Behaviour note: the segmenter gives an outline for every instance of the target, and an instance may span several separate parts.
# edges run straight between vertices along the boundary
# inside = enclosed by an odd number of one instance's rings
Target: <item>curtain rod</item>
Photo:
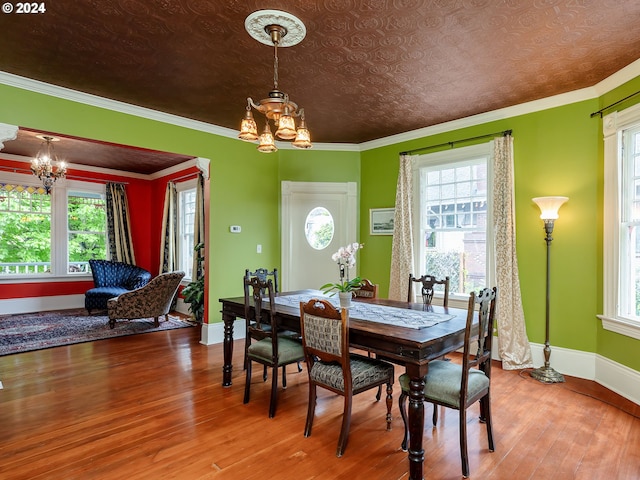
[[[590,114],[590,118],[592,118],[596,116],[596,115],[600,115],[601,119],[604,111],[625,101],[639,94],[640,94],[640,90],[624,98],[609,105],[604,107],[596,112]]]
[[[445,146],[449,146],[453,149],[454,144],[464,142],[486,138],[493,137],[497,135],[507,136],[512,134],[512,129],[499,132],[492,133],[479,136],[456,140],[439,144],[422,147],[407,151],[401,152],[400,151],[400,155],[406,155],[421,151]]]

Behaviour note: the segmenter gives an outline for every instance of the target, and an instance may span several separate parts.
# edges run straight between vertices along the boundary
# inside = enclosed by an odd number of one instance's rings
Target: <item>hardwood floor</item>
[[[385,402],[375,403],[375,392],[355,396],[349,442],[343,458],[335,457],[343,398],[321,390],[312,437],[303,438],[307,399],[307,375],[289,367],[288,388],[280,391],[276,418],[268,419],[270,381],[262,383],[262,369],[254,369],[251,403],[243,406],[242,342],[235,344],[233,387],[221,388],[222,345],[207,347],[199,344],[199,327],[123,337],[0,357],[0,380],[5,388],[0,391],[0,479],[183,479],[242,480],[259,479],[407,479],[408,455],[400,450],[403,428],[397,408],[398,391],[394,392],[393,431],[385,431]],[[565,384],[545,385],[530,378],[526,373],[503,371],[496,364],[492,381],[492,405],[496,451],[488,452],[485,429],[477,421],[477,405],[470,410],[468,427],[471,479],[640,479],[640,407],[591,382],[569,378]],[[438,428],[431,428],[431,406],[425,406],[425,479],[461,479],[456,411],[441,410]]]

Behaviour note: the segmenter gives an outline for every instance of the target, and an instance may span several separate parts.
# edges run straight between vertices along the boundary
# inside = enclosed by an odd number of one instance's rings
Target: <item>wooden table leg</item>
[[[408,452],[409,464],[409,480],[423,480],[423,470],[424,456],[423,441],[424,419],[424,388],[425,382],[422,376],[416,376],[412,373],[408,372],[411,378],[410,385],[408,412],[409,433],[410,439]]]
[[[223,368],[223,381],[222,383],[223,387],[232,386],[232,369],[233,347],[233,328],[235,316],[223,313],[222,312],[222,317],[224,324],[223,354],[224,361]]]

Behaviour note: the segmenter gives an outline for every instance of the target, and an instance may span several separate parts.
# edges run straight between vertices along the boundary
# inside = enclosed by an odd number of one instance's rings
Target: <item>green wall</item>
[[[360,273],[380,284],[382,296],[388,294],[391,244],[391,236],[368,236],[368,212],[370,208],[392,207],[395,202],[395,188],[399,165],[399,152],[419,147],[433,145],[513,129],[514,144],[517,253],[526,326],[530,341],[544,344],[545,325],[546,247],[544,231],[538,208],[530,199],[537,196],[558,195],[568,196],[569,200],[559,211],[560,217],[556,222],[551,249],[550,339],[553,346],[596,353],[640,371],[639,341],[615,333],[604,331],[597,316],[602,310],[602,203],[603,165],[601,121],[589,114],[629,93],[614,92],[606,101],[596,99],[585,101],[366,151],[362,153],[361,240],[367,246],[360,254]],[[638,91],[640,83],[638,78],[634,86],[625,85],[623,92]],[[455,146],[466,146],[472,143],[463,143]]]
[[[211,162],[210,204],[209,311],[211,321],[220,321],[218,297],[240,295],[239,277],[248,266],[280,266],[280,181],[357,181],[360,189],[360,241],[365,244],[359,258],[359,273],[379,283],[383,297],[388,291],[391,236],[369,236],[369,209],[394,206],[399,151],[512,129],[514,139],[517,247],[523,301],[528,334],[532,342],[544,342],[545,248],[543,226],[532,196],[565,195],[571,199],[561,208],[552,243],[551,300],[551,341],[554,346],[596,353],[640,371],[639,341],[604,330],[596,316],[602,309],[602,206],[603,166],[601,120],[589,117],[591,113],[640,89],[640,77],[599,98],[361,152],[308,150],[283,150],[271,155],[260,154],[253,145],[232,139],[0,85],[1,122],[20,126],[112,142],[209,158]],[[229,225],[242,225],[242,234],[230,234]],[[255,253],[258,242],[263,246],[263,254]]]

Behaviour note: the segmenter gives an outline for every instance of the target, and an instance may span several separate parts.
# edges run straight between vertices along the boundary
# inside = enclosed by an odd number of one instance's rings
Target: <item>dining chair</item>
[[[266,282],[268,278],[272,278],[274,290],[276,294],[280,291],[278,287],[279,283],[278,269],[274,268],[271,272],[266,268],[259,268],[252,272],[248,269],[245,270],[245,278],[254,277],[254,276],[260,279],[261,281]],[[246,325],[245,336],[245,352],[243,362],[243,368],[246,369],[247,363],[247,349],[249,345],[249,323],[248,321],[244,324]],[[283,332],[283,335],[296,339],[301,342],[299,333],[286,331],[288,332]],[[268,368],[265,364],[263,372],[263,380],[266,381],[268,374]],[[297,365],[299,373],[303,370],[299,362]],[[269,328],[268,325],[264,325],[264,328]]]
[[[274,292],[277,293],[279,292],[279,277],[277,267],[270,271],[266,268],[259,268],[252,272],[248,269],[245,270],[245,276],[248,277],[254,276],[259,278],[261,281],[266,282],[267,278],[271,278],[273,282]]]
[[[421,293],[423,301],[425,305],[431,305],[435,292],[434,285],[443,285],[443,306],[448,307],[449,291],[449,285],[450,277],[447,276],[443,279],[438,279],[434,276],[426,274],[418,278],[414,277],[413,274],[409,274],[408,292],[407,297],[407,302],[414,302],[413,289],[414,282],[421,284]]]
[[[300,304],[300,314],[303,346],[305,354],[309,379],[309,393],[308,408],[304,436],[308,438],[311,434],[317,400],[317,387],[321,387],[344,397],[344,405],[341,429],[336,452],[336,457],[341,457],[346,447],[350,427],[352,404],[352,397],[357,394],[384,384],[388,387],[386,400],[387,412],[386,416],[387,430],[391,429],[391,415],[394,374],[394,365],[384,361],[349,352],[349,326],[348,309],[337,310],[329,301],[314,298]]]
[[[278,272],[276,268],[271,271],[265,268],[259,268],[252,272],[251,273],[250,269],[246,269],[244,278],[256,277],[260,279],[261,281],[266,283],[267,279],[271,277],[273,282],[274,293],[278,293]],[[243,364],[245,370],[247,366],[247,352],[250,342],[249,330],[250,322],[248,319],[245,323],[245,350]],[[264,366],[263,380],[266,381],[268,374],[267,366]],[[263,328],[270,328],[269,325],[264,325]]]
[[[466,409],[476,402],[480,402],[480,422],[486,424],[489,451],[494,451],[490,405],[491,352],[497,288],[481,290],[477,295],[472,291],[469,298],[464,340],[462,364],[439,360],[431,360],[425,380],[424,401],[434,404],[433,420],[434,428],[437,424],[438,412],[437,405],[459,410],[459,438],[463,478],[469,477],[469,466],[466,427]],[[410,391],[409,378],[405,373],[398,377],[402,390],[399,400],[399,407],[405,430],[401,448],[406,451],[409,439],[407,419],[406,401]],[[474,320],[476,302],[478,306],[478,333],[474,333]]]
[[[356,298],[367,298],[374,299],[378,297],[378,290],[379,286],[377,284],[373,284],[370,280],[366,279],[362,279],[360,287],[357,289],[353,290],[353,293]]]
[[[249,402],[251,382],[252,362],[256,362],[272,369],[272,381],[269,414],[270,419],[275,416],[277,404],[278,378],[278,369],[282,366],[282,380],[283,388],[286,388],[286,365],[293,363],[301,362],[305,357],[301,342],[280,333],[275,314],[276,309],[273,283],[271,279],[263,281],[258,277],[244,277],[244,310],[247,324],[246,377],[244,399],[245,404]],[[264,308],[263,301],[268,301],[268,311]]]

